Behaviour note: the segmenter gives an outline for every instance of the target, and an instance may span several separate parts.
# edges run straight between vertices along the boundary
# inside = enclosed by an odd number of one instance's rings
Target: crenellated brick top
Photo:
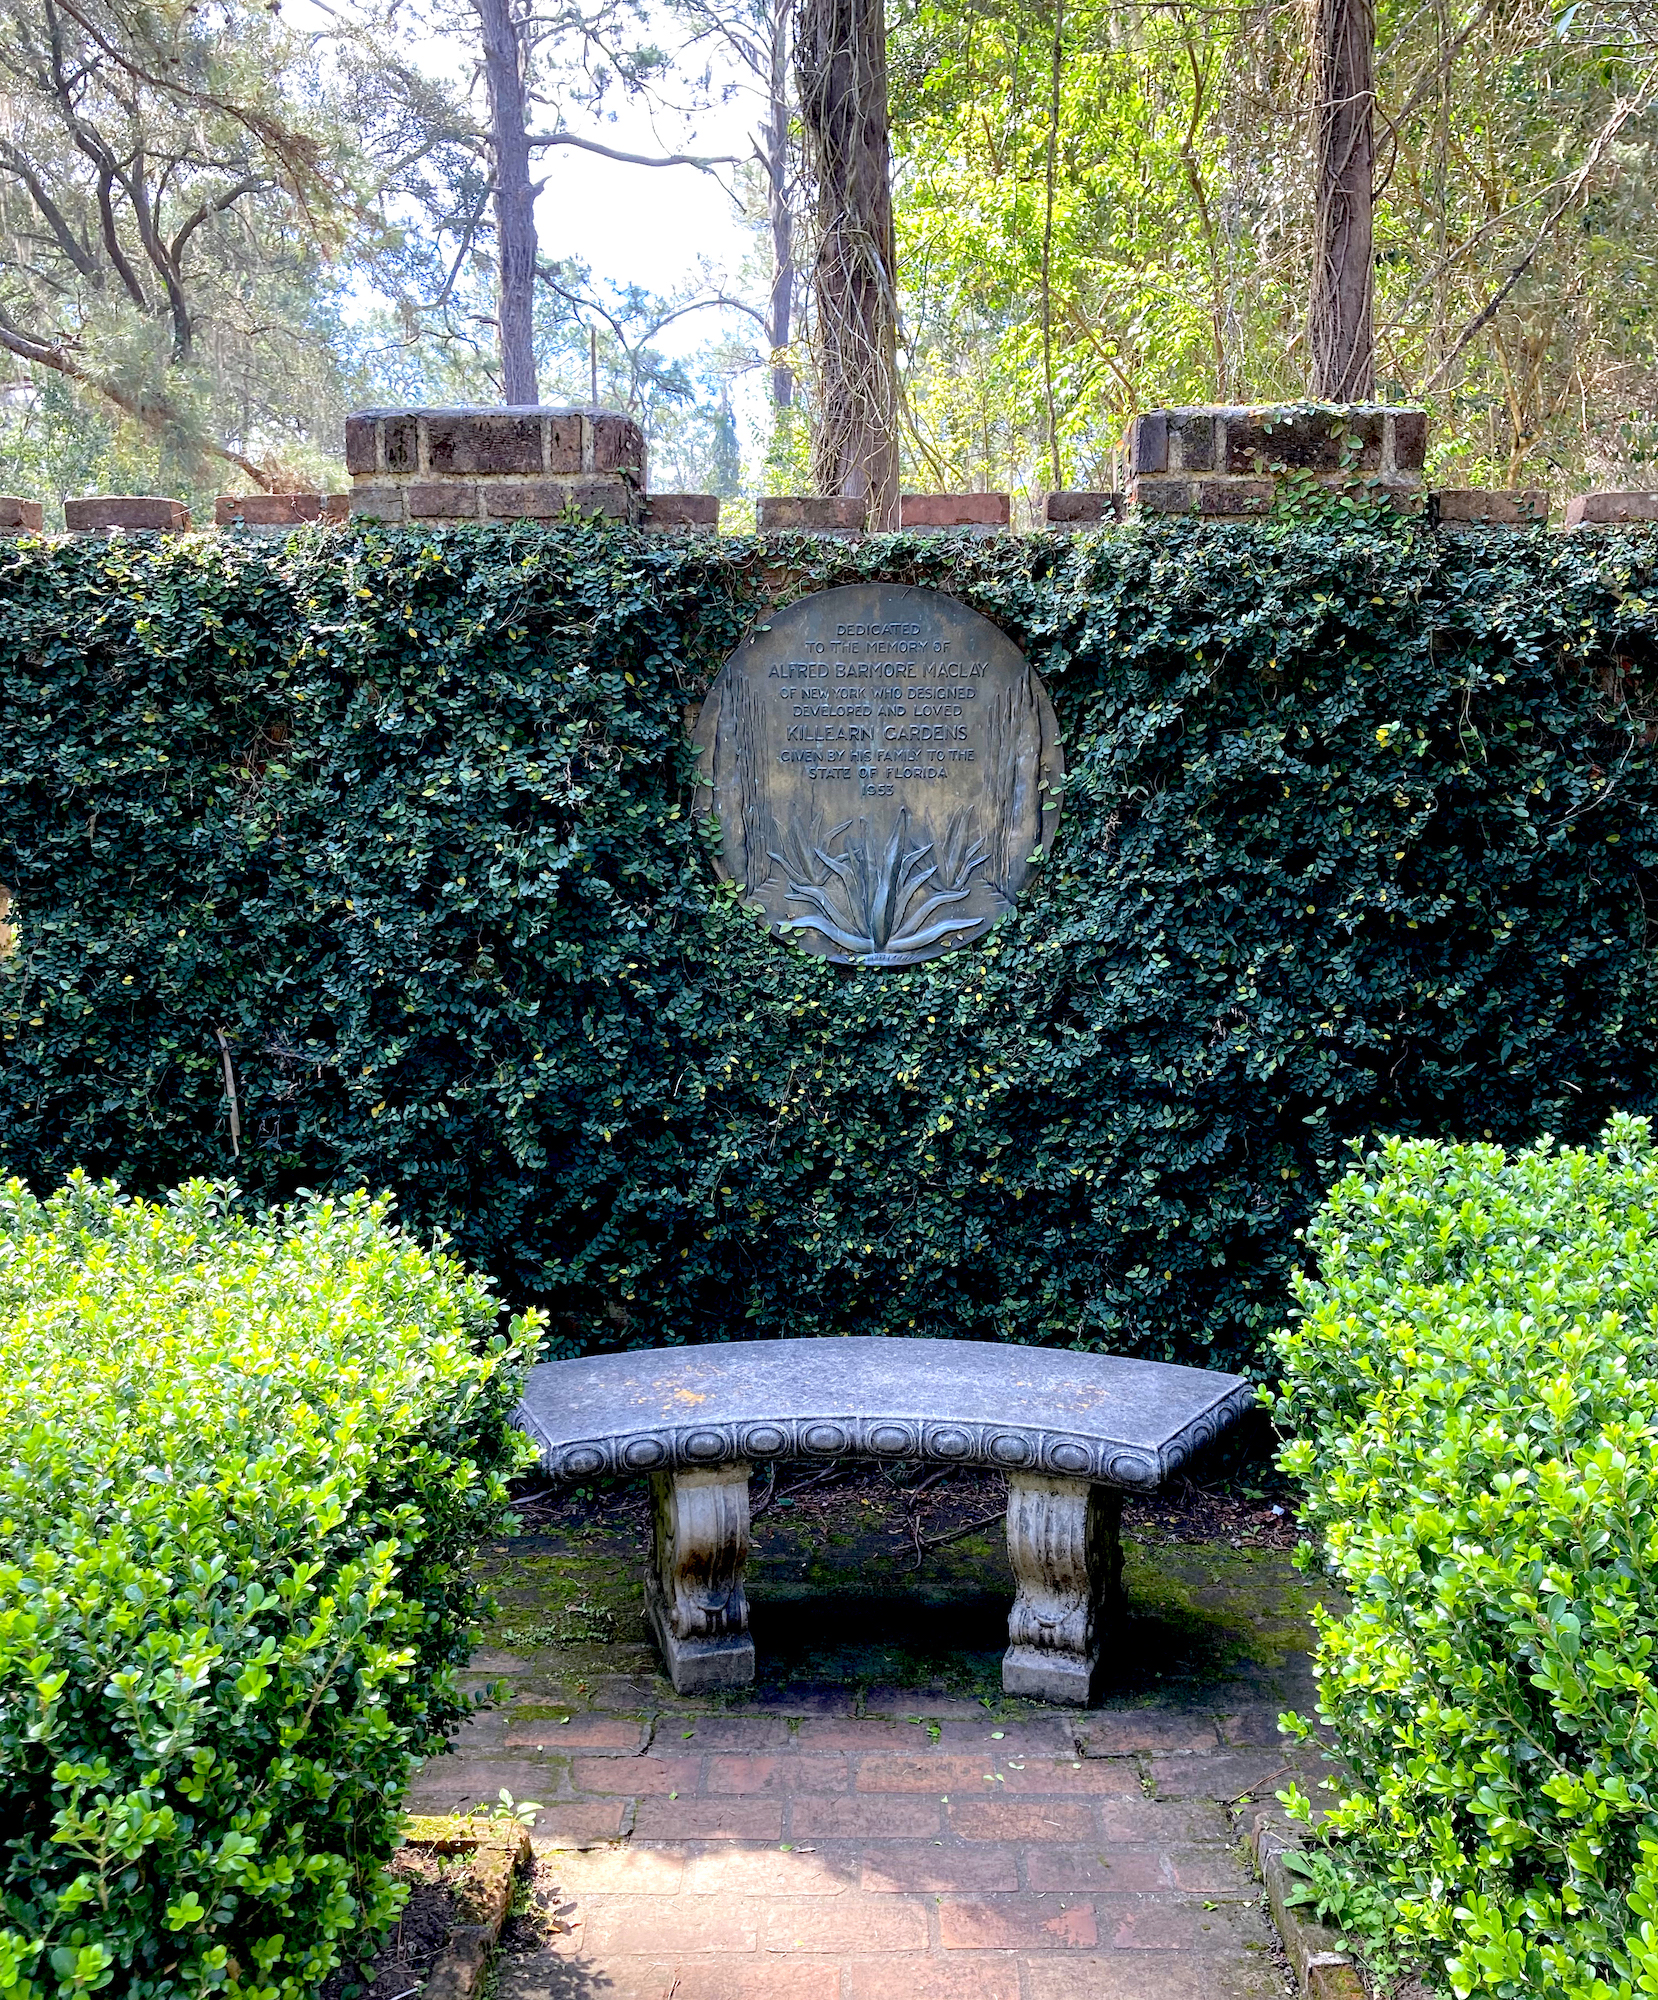
[[[1428,429],[1425,410],[1382,405],[1308,405],[1203,406],[1147,412],[1134,419],[1128,433],[1129,503],[1136,511],[1192,513],[1211,518],[1246,518],[1270,511],[1280,482],[1293,475],[1310,475],[1320,486],[1369,488],[1405,512],[1419,512]]]
[[[375,409],[350,416],[345,441],[352,492],[220,495],[214,526],[266,536],[347,515],[398,526],[602,516],[658,533],[718,533],[720,501],[713,495],[647,493],[644,433],[626,413],[550,406]],[[1269,515],[1286,480],[1373,496],[1454,536],[1546,525],[1552,512],[1549,493],[1424,488],[1427,412],[1407,405],[1195,405],[1147,412],[1132,418],[1126,440],[1129,476],[1126,490],[1063,490],[1037,496],[1047,526],[1064,531],[1103,526],[1139,515],[1184,515],[1223,523]],[[181,502],[162,496],[89,496],[64,503],[70,533],[183,532],[191,519]],[[900,521],[911,532],[1006,533],[1014,512],[1006,493],[903,494]],[[860,537],[868,530],[866,501],[842,496],[761,496],[756,509],[759,533]],[[1564,527],[1614,529],[1658,521],[1658,493],[1593,492],[1569,500]],[[0,538],[42,532],[43,509],[37,501],[0,496]]]
[[[542,406],[494,409],[434,408],[365,411],[348,417],[346,429],[346,466],[355,479],[485,477],[617,473],[644,487],[645,445],[640,426],[625,414]]]
[[[354,481],[351,512],[385,521],[556,520],[569,511],[637,522],[645,483],[645,441],[639,424],[622,413],[543,406],[487,409],[418,408],[366,411],[347,418],[346,457]]]

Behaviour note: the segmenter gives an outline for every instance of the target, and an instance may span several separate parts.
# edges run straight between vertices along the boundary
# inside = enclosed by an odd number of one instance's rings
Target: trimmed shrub
[[[1320,1708],[1350,1775],[1326,1826],[1331,1847],[1312,1871],[1330,1906],[1382,1909],[1396,1945],[1441,1967],[1454,1994],[1599,2000],[1658,1992],[1658,1162],[1645,1121],[1615,1117],[1596,1151],[1390,1141],[1338,1185],[1309,1234],[1318,1276],[1297,1281],[1298,1320],[1275,1344],[1286,1374],[1275,1415],[1295,1435],[1281,1461],[1307,1487],[1307,1517],[1352,1608],[1319,1621]]]
[[[508,1421],[536,1334],[528,1319],[502,1333],[486,1286],[441,1250],[422,1251],[367,1196],[304,1203],[257,1226],[235,1216],[229,1189],[196,1181],[154,1206],[79,1178],[43,1204],[14,1181],[0,1189],[0,1819],[0,1992],[18,2000],[111,1991],[143,2000],[215,1992],[291,2000],[315,1993],[349,1941],[388,1924],[401,1901],[385,1870],[408,1777],[471,1706],[457,1685],[481,1604],[467,1561],[479,1539],[506,1529],[505,1480],[528,1449]]]
[[[1170,524],[1091,536],[738,542],[578,529],[335,530],[259,547],[227,539],[0,545],[0,879],[15,889],[19,949],[0,965],[0,1165],[42,1187],[80,1166],[145,1193],[210,1169],[273,1201],[305,1188],[390,1188],[409,1227],[441,1227],[514,1298],[544,1301],[565,1350],[780,1333],[930,1334],[1032,1341],[1254,1367],[1283,1312],[1296,1231],[1338,1172],[1345,1138],[1385,1132],[1589,1139],[1611,1110],[1653,1107],[1658,1027],[1651,912],[1658,910],[1658,530],[1450,542],[1414,528]],[[687,715],[744,629],[804,590],[876,575],[950,589],[1023,646],[1054,694],[1069,774],[1056,848],[1011,915],[980,944],[913,969],[846,972],[766,936],[714,875],[693,808]]]

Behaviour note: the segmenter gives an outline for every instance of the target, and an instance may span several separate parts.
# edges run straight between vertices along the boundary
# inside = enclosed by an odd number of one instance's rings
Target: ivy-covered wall
[[[78,1163],[146,1192],[202,1172],[231,1175],[260,1199],[321,1186],[392,1188],[406,1221],[443,1227],[518,1300],[540,1299],[572,1347],[836,1331],[967,1334],[1246,1363],[1282,1314],[1297,1232],[1356,1136],[1397,1130],[1513,1140],[1594,1133],[1611,1108],[1654,1109],[1658,793],[1652,752],[1658,532],[1446,540],[1412,527],[1173,524],[1068,539],[654,542],[616,529],[312,530],[276,547],[221,540],[16,545],[0,553],[0,880],[14,887],[18,946],[0,966],[0,1164],[45,1189]],[[691,807],[686,720],[723,656],[768,602],[870,574],[952,589],[1025,646],[1055,698],[1071,773],[1058,845],[1016,912],[983,943],[908,972],[844,973],[771,940],[714,879]]]

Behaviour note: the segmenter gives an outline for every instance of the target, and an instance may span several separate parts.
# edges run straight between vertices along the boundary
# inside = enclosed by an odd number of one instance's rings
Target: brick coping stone
[[[1431,515],[1439,525],[1446,527],[1530,527],[1547,523],[1552,499],[1546,490],[1439,489],[1430,496]]]
[[[1011,517],[1010,497],[1006,492],[960,494],[901,494],[900,499],[900,529],[905,530],[946,530],[958,528],[974,528],[993,531],[1008,529]]]
[[[1569,530],[1590,526],[1635,525],[1658,521],[1658,491],[1600,491],[1574,497],[1568,505],[1564,526]]]
[[[183,532],[191,527],[191,513],[183,503],[166,496],[129,496],[90,496],[66,500],[64,504],[66,527],[70,533],[97,533],[118,529],[129,532]]]
[[[290,527],[322,520],[344,520],[349,512],[349,496],[344,493],[294,492],[259,492],[245,495],[220,495],[215,499],[214,524],[218,528],[250,527]]]
[[[863,533],[867,520],[867,500],[842,496],[761,496],[757,503],[757,529],[759,533]]]

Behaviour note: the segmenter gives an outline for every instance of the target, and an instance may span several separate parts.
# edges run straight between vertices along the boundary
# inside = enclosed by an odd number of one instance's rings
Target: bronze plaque
[[[717,865],[778,934],[842,964],[913,965],[982,936],[1013,904],[1035,859],[1051,846],[1059,817],[1063,762],[1051,699],[1020,651],[991,622],[948,595],[913,587],[861,583],[807,595],[754,629],[721,669],[702,708],[695,735],[704,787],[698,804],[715,815],[721,836]]]

